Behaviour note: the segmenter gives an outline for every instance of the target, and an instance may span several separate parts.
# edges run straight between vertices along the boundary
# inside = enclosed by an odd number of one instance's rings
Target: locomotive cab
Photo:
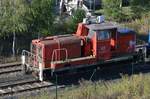
[[[87,39],[88,40],[84,42],[84,52],[83,50],[85,56],[87,55],[91,55],[92,52],[92,55],[96,56],[97,60],[98,61],[102,60],[103,61],[111,59],[115,57],[119,57],[128,55],[132,53],[134,53],[135,49],[135,41],[136,39],[135,32],[129,29],[119,28],[118,27],[115,22],[105,22],[101,23],[85,24],[82,25],[84,26],[79,25],[78,29],[83,30],[89,31],[86,34],[85,31],[82,32],[83,34],[77,32],[77,35],[82,37],[83,38]]]
[[[117,29],[116,28],[116,26],[110,23],[103,23],[101,24],[95,24],[87,25],[87,26],[89,30],[89,34],[88,32],[87,38],[91,40],[91,43],[92,49],[91,49],[94,56],[96,56],[97,60],[106,60],[111,58],[111,50],[115,48],[115,38],[116,40],[115,35],[117,34],[113,34],[113,30]],[[108,26],[111,24],[111,27]]]

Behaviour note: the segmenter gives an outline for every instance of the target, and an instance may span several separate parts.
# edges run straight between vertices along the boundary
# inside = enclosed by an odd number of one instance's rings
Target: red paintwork
[[[70,36],[62,36],[56,37],[56,36],[52,38],[52,36],[50,39],[48,38],[40,40],[33,40],[32,43],[33,44],[37,46],[42,45],[41,47],[42,49],[42,53],[43,63],[45,64],[43,64],[45,68],[49,68],[51,67],[50,62],[52,61],[56,61],[63,60],[67,57],[66,56],[65,50],[57,50],[55,54],[54,52],[54,56],[51,55],[53,55],[53,51],[56,49],[64,49],[64,47],[67,51],[69,60],[71,58],[76,58],[81,56],[81,39],[76,36],[72,35],[68,35]],[[53,56],[53,60],[52,58]]]
[[[88,34],[88,30],[85,26],[84,24],[80,23],[79,22],[76,34],[78,36],[87,36]]]
[[[130,46],[130,41],[135,41],[135,34],[132,33],[122,34],[118,32],[117,31],[117,27],[113,26],[110,25],[112,24],[108,24],[109,27],[107,27],[107,25],[103,24],[104,28],[99,25],[96,25],[93,26],[97,26],[96,28],[95,27],[86,25],[82,23],[79,23],[76,34],[70,35],[53,36],[44,38],[40,40],[39,39],[35,40],[32,41],[33,46],[34,45],[42,48],[42,53],[43,64],[45,68],[56,69],[61,69],[64,67],[78,66],[86,64],[93,64],[101,60],[103,61],[111,59],[115,56],[134,52],[134,50],[135,46]],[[100,29],[103,30],[107,30],[111,31],[110,38],[108,39],[100,40],[99,41],[97,37],[98,33],[95,31],[92,37],[93,38],[88,38],[88,36],[90,28],[94,29],[99,29],[98,28],[98,26],[100,26]],[[67,49],[68,55],[68,59],[69,60],[65,61],[66,56],[64,51],[57,51],[54,56],[52,60],[53,51],[56,49],[63,49],[63,48]],[[88,59],[90,58],[87,59],[88,56],[92,56],[94,58]],[[37,49],[35,49],[34,53],[37,55]],[[36,58],[34,63],[37,64],[38,64]],[[57,62],[56,61],[61,61],[62,62]],[[51,62],[54,61],[55,61],[54,63]]]
[[[131,43],[128,41],[132,41],[130,40],[135,41],[135,36],[130,34],[127,35],[120,35],[118,39],[118,47],[119,45],[118,51],[121,53],[126,53],[133,52],[135,47],[134,45],[133,49],[131,48],[129,43]]]
[[[63,67],[76,66],[77,67],[84,64],[86,65],[87,64],[94,64],[96,62],[96,58],[92,57],[94,58],[86,59],[83,58],[82,60],[74,60],[76,61],[73,60],[68,62],[56,63],[52,64],[51,68],[54,69],[58,69]]]
[[[106,40],[98,40],[97,37],[96,32],[93,38],[92,37],[92,41],[93,49],[92,47],[93,55],[96,56],[97,60],[106,60],[111,58],[111,49],[110,51],[111,48],[110,43],[110,39]]]

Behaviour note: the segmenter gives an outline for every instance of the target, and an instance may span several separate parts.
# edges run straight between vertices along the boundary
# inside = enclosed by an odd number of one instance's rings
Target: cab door
[[[107,60],[111,58],[111,47],[110,43],[111,39],[111,34],[109,30],[98,30],[100,31],[96,31],[96,41],[97,39],[96,45],[96,49],[97,59],[100,60]]]

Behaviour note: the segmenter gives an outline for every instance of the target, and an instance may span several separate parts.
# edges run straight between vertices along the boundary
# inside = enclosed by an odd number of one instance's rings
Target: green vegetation
[[[2,52],[7,50],[4,49],[11,49],[12,47],[12,51],[9,50],[9,51],[5,53],[12,52],[14,57],[17,53],[22,53],[17,51],[21,51],[20,49],[24,48],[22,45],[24,45],[26,44],[25,40],[20,41],[18,39],[23,37],[24,39],[28,39],[29,41],[34,38],[39,38],[43,36],[61,34],[72,33],[74,32],[76,28],[78,23],[82,21],[82,20],[85,16],[85,12],[83,10],[79,9],[75,11],[74,12],[70,19],[65,20],[61,18],[57,20],[58,17],[55,15],[54,8],[54,0],[33,0],[29,1],[25,0],[1,0],[0,3],[0,43],[5,42],[3,43],[7,42],[7,44],[0,44],[0,53],[4,53]],[[28,46],[30,45],[28,42]],[[20,42],[21,43],[21,47],[20,44]],[[27,48],[25,48],[25,49],[29,49]],[[12,43],[11,45],[9,44]],[[4,46],[7,45],[9,46]]]
[[[38,37],[45,36],[43,35],[48,35],[49,33],[49,35],[54,31],[52,31],[54,19],[53,4],[53,0],[31,0],[31,2],[32,3],[28,4],[30,8],[29,14],[27,18],[28,18],[29,24],[30,32],[38,34]]]
[[[24,19],[26,15],[27,9],[26,9],[27,7],[24,1],[22,0],[1,0],[0,3],[1,4],[0,7],[0,20],[1,18],[0,23],[0,36],[7,36],[12,34],[13,33],[20,33],[27,30],[27,26],[25,21]]]
[[[82,22],[83,20],[84,17],[85,19],[85,14],[84,10],[80,9],[76,9],[78,10],[74,11],[73,16],[72,14],[70,21],[69,19],[67,23],[68,27],[67,32],[72,33],[76,31],[78,23]]]
[[[57,35],[62,34],[71,34],[75,32],[77,28],[78,23],[82,22],[83,20],[84,17],[85,19],[85,11],[81,9],[76,9],[78,10],[74,11],[72,16],[66,18],[66,16],[60,16],[58,20],[56,21],[55,22],[53,26],[54,28],[53,27],[53,32],[56,36],[57,33]]]
[[[25,3],[23,0],[1,0],[0,5],[1,3],[0,8],[0,36],[3,36],[4,37],[8,35],[13,35],[13,40],[12,47],[13,57],[15,54],[16,33],[22,33],[22,32],[27,30],[27,24],[26,24],[24,19],[27,11]]]
[[[141,15],[148,13],[150,10],[150,1],[148,0],[131,0],[130,2],[131,8],[133,15],[134,18],[139,18],[143,16]]]
[[[104,11],[103,12],[106,17],[107,17],[107,19],[112,20],[116,19],[114,20],[119,21],[121,20],[123,15],[122,8],[122,0],[102,0],[103,7]]]
[[[88,81],[82,81],[79,88],[67,89],[63,91],[59,92],[58,97],[58,99],[149,99],[150,97],[150,75],[144,75],[140,74],[138,75],[134,75],[130,77],[126,75],[125,75],[121,77],[123,78],[117,81],[102,81],[96,82],[96,84],[93,83]],[[35,98],[38,99],[55,99],[55,94],[52,94],[52,92],[50,96],[48,93],[44,94],[43,94]],[[32,97],[29,99],[33,99]]]
[[[26,37],[29,39],[29,43],[31,39],[36,37],[37,38],[40,34],[41,32],[41,35],[47,35],[51,33],[52,31],[54,19],[53,16],[53,0],[30,0],[32,1],[24,0],[1,0],[0,3],[0,42],[1,42],[0,47],[0,51],[4,51],[7,49],[13,48],[12,49],[13,56],[15,56],[19,48],[20,50],[22,46],[18,46],[18,43],[20,43],[20,40],[17,40],[18,38]],[[23,39],[25,40],[21,40],[21,43],[25,43],[26,44],[25,38]],[[10,42],[12,43],[11,47],[9,46]],[[7,42],[7,44],[1,44],[4,43]],[[5,45],[9,45],[7,46],[5,48]],[[7,52],[5,53],[11,53],[9,52],[11,51]],[[28,46],[30,45],[28,42]],[[4,53],[2,52],[0,52],[0,53]],[[11,40],[13,41],[10,41]]]
[[[102,0],[103,8],[104,9],[99,12],[103,13],[106,17],[107,19],[115,21],[113,20],[115,20],[119,22],[128,21],[130,21],[141,18],[144,14],[150,13],[150,1],[148,0],[130,0],[129,2],[130,6],[126,7],[122,7],[122,0]]]
[[[138,34],[143,35],[147,35],[150,30],[149,31],[150,27],[150,13],[146,14],[148,15],[143,15],[142,18],[133,20],[134,21],[124,23],[122,24],[126,27],[131,28],[137,32]]]

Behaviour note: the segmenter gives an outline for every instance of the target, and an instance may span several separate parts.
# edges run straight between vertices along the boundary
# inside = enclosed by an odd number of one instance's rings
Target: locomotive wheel
[[[140,63],[144,63],[145,61],[144,57],[146,56],[144,55],[143,51],[140,50],[138,54],[139,60]]]
[[[142,49],[138,49],[140,50],[138,51],[136,57],[135,55],[136,59],[135,57],[136,63],[144,63],[145,61],[145,55]]]
[[[46,80],[50,80],[52,78],[51,71],[52,70],[44,70],[43,73],[43,79]]]

